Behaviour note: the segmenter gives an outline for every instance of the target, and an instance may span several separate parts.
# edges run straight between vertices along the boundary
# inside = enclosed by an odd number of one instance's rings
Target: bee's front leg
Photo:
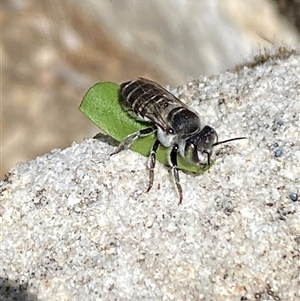
[[[134,133],[129,135],[121,142],[117,148],[111,155],[117,154],[118,153],[123,150],[130,148],[133,143],[136,139],[148,136],[157,131],[157,129],[155,126],[151,126],[151,127],[146,128]]]
[[[170,163],[172,171],[173,180],[174,180],[179,197],[179,203],[177,204],[181,204],[183,199],[183,195],[182,188],[180,184],[177,161],[178,149],[178,145],[175,145],[172,149],[170,155]]]
[[[149,173],[149,182],[148,187],[146,192],[149,192],[153,185],[154,177],[154,171],[156,160],[156,154],[159,144],[160,146],[160,141],[157,139],[153,145],[151,149],[151,151],[149,157],[148,163]]]

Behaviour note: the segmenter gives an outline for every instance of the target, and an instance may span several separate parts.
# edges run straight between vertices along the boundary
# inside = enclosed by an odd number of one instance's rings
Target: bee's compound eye
[[[201,147],[201,148],[210,149],[214,143],[214,142],[218,140],[218,137],[216,132],[213,128],[209,126],[205,126],[200,133],[201,139],[200,138],[199,143]]]

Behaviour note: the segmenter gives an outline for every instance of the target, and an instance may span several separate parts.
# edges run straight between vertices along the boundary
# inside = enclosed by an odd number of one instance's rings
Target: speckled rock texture
[[[215,164],[202,176],[179,172],[184,195],[183,204],[179,206],[169,168],[160,164],[156,165],[154,185],[149,193],[145,192],[148,183],[147,158],[128,150],[109,157],[116,147],[106,140],[87,139],[64,150],[57,149],[34,160],[16,165],[1,184],[1,235],[0,300],[236,300],[300,300],[300,242],[299,173],[300,144],[299,140],[300,86],[300,52],[282,47],[270,53],[257,54],[252,61],[220,75],[192,80],[183,87],[170,90],[199,113],[204,125],[209,124],[217,130],[220,140],[241,136],[249,138],[215,147]]]

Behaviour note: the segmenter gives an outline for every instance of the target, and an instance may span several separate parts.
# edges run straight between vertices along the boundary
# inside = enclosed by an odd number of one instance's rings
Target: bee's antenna
[[[233,138],[226,140],[214,143],[213,146],[213,147],[217,145],[233,141],[237,140],[246,139],[248,138],[246,137],[236,137],[238,138]]]

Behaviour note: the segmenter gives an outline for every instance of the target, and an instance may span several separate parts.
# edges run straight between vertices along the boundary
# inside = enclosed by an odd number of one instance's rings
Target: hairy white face
[[[189,162],[196,165],[204,165],[209,164],[209,160],[211,156],[213,149],[214,144],[217,140],[217,135],[214,129],[209,126],[205,126],[201,131],[186,139],[179,138],[175,133],[169,133],[157,126],[157,137],[160,142],[164,147],[168,148],[172,147],[177,144],[178,146],[178,153]]]
[[[208,156],[210,157],[213,151],[213,147],[209,148],[203,148],[203,147],[199,149],[197,145],[190,143],[189,144],[185,141],[180,141],[182,142],[178,143],[179,149],[179,154],[189,162],[196,165],[200,165],[199,166],[208,164]]]
[[[195,134],[187,139],[182,141],[179,145],[179,154],[183,157],[189,162],[196,165],[201,165],[210,164],[210,159],[214,146],[218,139],[217,133],[213,128],[209,126],[205,126],[201,131]]]

